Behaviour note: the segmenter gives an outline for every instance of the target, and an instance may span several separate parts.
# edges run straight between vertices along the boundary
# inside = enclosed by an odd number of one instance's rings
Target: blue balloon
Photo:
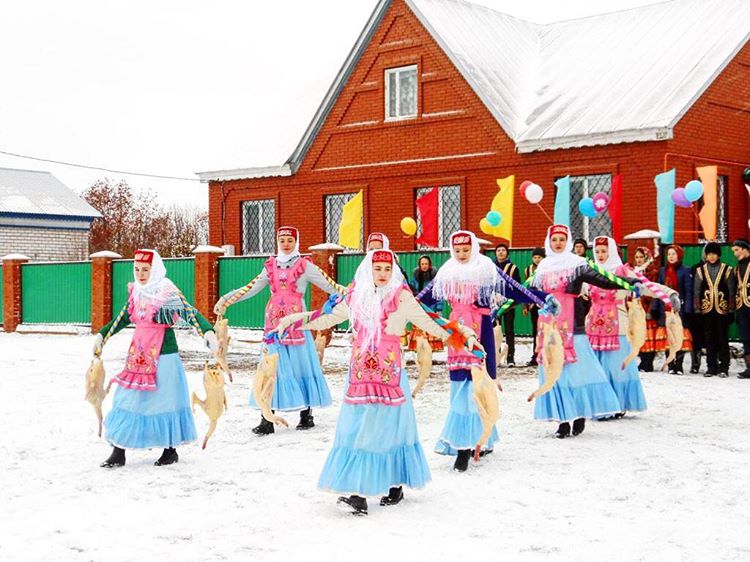
[[[685,197],[688,201],[693,202],[697,201],[703,196],[704,190],[703,186],[701,181],[697,180],[692,180],[686,185],[684,189],[685,193]]]
[[[502,216],[499,212],[495,211],[491,211],[487,213],[486,218],[488,222],[491,226],[496,227],[500,224],[502,220]]]
[[[584,198],[579,201],[578,207],[581,214],[589,218],[594,218],[597,213],[594,204],[593,200],[590,198]]]

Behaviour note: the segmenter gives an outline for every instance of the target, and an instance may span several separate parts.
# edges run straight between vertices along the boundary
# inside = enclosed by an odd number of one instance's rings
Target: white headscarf
[[[608,254],[608,259],[603,263],[596,262],[609,272],[614,273],[617,269],[623,265],[623,263],[620,257],[616,243],[614,239],[610,237],[596,237],[598,238],[607,238]],[[596,247],[596,239],[595,241],[594,247]]]
[[[481,253],[479,242],[473,232],[461,230],[454,232],[451,236],[451,258],[439,268],[437,274],[434,279],[432,292],[435,298],[441,300],[453,300],[464,303],[472,303],[476,300],[483,304],[489,304],[489,300],[493,293],[501,291],[503,285],[495,264],[491,259]],[[471,255],[468,263],[462,263],[457,260],[452,241],[454,237],[459,234],[468,235],[471,240]]]
[[[382,237],[383,248],[381,249],[387,250],[391,249],[390,248],[389,238],[384,233],[380,232],[373,232],[368,236],[367,243],[368,248],[369,246],[370,240],[373,235],[378,235]]]
[[[300,248],[299,238],[300,238],[298,229],[294,228],[297,234],[295,237],[295,246],[293,250],[289,254],[285,254],[281,251],[280,246],[278,241],[279,235],[282,229],[287,228],[293,228],[291,227],[282,227],[278,229],[276,236],[277,246],[276,261],[280,264],[285,264],[295,258],[300,256],[299,246]]]
[[[394,294],[404,283],[403,275],[396,262],[395,255],[391,250],[370,250],[355,272],[353,292],[349,303],[350,313],[350,319],[353,325],[356,318],[358,328],[364,338],[364,345],[379,344],[381,335],[381,317],[383,303],[395,295]],[[373,278],[373,255],[377,252],[389,252],[393,258],[392,275],[388,283],[383,287],[376,287]]]
[[[135,276],[135,267],[136,261],[133,262],[134,283],[132,285],[132,295],[136,311],[142,309],[140,305],[152,304],[157,310],[156,322],[172,324],[175,320],[172,315],[177,314],[184,319],[185,307],[179,290],[171,280],[166,277],[166,268],[161,257],[157,251],[152,249],[143,250],[153,253],[150,276],[146,284],[139,283]]]
[[[542,286],[545,275],[555,273],[568,273],[572,276],[576,269],[586,264],[586,258],[575,255],[572,251],[574,246],[570,231],[568,227],[564,225],[553,225],[548,228],[545,244],[546,257],[539,263],[534,280],[533,284],[538,287]],[[555,252],[551,246],[551,233],[553,229],[560,230],[564,230],[567,234],[566,246],[562,252]]]

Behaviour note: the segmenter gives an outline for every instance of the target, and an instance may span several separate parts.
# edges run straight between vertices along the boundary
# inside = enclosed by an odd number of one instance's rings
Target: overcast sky
[[[202,0],[114,1],[4,0],[0,5],[0,150],[121,170],[187,177],[198,171],[281,164],[293,149],[368,18],[378,0],[280,0],[208,1]],[[197,182],[148,179],[72,168],[0,155],[0,166],[48,170],[78,192],[99,177],[124,178],[134,187],[154,189],[165,204],[174,202],[207,206],[206,185]],[[654,3],[650,0],[480,0],[481,4],[534,22],[545,23]]]

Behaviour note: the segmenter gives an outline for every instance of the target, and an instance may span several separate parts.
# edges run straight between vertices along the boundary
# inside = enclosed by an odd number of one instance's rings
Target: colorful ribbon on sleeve
[[[587,262],[592,269],[596,272],[603,276],[608,280],[615,284],[619,287],[625,290],[630,291],[635,291],[635,287],[626,281],[605,269],[591,260],[587,258]]]

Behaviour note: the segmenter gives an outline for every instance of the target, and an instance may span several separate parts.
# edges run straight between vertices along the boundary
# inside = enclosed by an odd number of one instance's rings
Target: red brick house
[[[273,250],[273,227],[283,224],[297,225],[306,243],[335,242],[341,205],[359,190],[364,190],[364,229],[388,233],[396,250],[414,250],[414,240],[399,233],[401,217],[416,216],[415,201],[420,189],[441,187],[441,236],[460,226],[477,231],[497,189],[495,180],[514,173],[518,184],[527,178],[545,187],[544,209],[553,214],[555,178],[572,175],[571,222],[576,234],[590,237],[609,230],[608,218],[585,219],[576,211],[579,198],[610,188],[613,175],[622,174],[624,190],[623,233],[657,227],[654,175],[676,167],[678,186],[696,177],[696,166],[719,166],[719,240],[747,236],[750,205],[741,175],[750,163],[750,3],[744,0],[676,0],[620,12],[540,26],[461,0],[380,0],[295,151],[285,163],[266,167],[199,173],[209,184],[210,244],[235,246],[237,253],[261,253]],[[539,245],[549,223],[540,210],[515,197],[513,246]],[[691,210],[675,209],[676,242],[697,242],[701,226]]]

